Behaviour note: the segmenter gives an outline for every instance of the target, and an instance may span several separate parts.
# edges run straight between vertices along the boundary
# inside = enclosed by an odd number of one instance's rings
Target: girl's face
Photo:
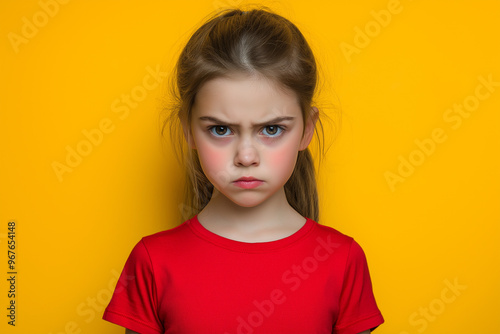
[[[269,81],[260,77],[237,76],[229,78],[216,78],[205,83],[197,93],[192,112],[191,131],[192,137],[185,132],[190,147],[197,150],[202,168],[207,178],[219,192],[238,205],[245,207],[253,207],[263,202],[283,187],[293,172],[297,159],[298,151],[306,149],[313,135],[316,118],[312,118],[307,122],[304,136],[302,136],[304,123],[300,107],[294,93],[281,91]],[[259,181],[250,182],[238,181],[242,177],[253,178]]]

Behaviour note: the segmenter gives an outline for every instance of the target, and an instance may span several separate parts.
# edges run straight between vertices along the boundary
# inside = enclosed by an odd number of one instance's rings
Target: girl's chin
[[[218,191],[213,194],[212,198],[213,202],[212,205],[232,205],[244,208],[250,208],[255,207],[263,203],[265,200],[262,196],[262,194],[242,194],[232,195],[228,196],[221,192]],[[220,196],[220,198],[216,198]]]

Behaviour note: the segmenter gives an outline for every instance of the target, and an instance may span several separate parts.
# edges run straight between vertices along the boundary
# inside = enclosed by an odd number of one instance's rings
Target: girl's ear
[[[314,133],[316,123],[318,119],[319,115],[319,111],[316,107],[312,107],[311,109],[311,113],[306,122],[305,127],[304,133],[299,147],[299,151],[305,150],[308,146],[311,140]]]
[[[189,127],[188,126],[186,122],[181,120],[181,122],[183,129],[184,136],[189,147],[189,148],[194,149],[196,149],[196,145],[195,143]]]

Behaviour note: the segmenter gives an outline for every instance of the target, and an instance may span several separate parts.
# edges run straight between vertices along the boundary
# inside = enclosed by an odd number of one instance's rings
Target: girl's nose
[[[252,166],[250,165],[258,166],[260,162],[258,151],[252,143],[246,142],[247,143],[242,143],[237,147],[237,151],[235,155],[235,160],[234,162],[236,166]]]

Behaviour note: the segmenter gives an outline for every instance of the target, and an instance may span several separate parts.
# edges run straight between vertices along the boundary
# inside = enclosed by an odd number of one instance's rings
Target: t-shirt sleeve
[[[103,319],[113,323],[143,334],[160,334],[164,332],[162,324],[157,315],[157,307],[156,288],[152,263],[143,239],[136,244],[128,258],[115,288],[113,295],[110,302],[104,312]]]
[[[361,247],[356,241],[352,240],[347,259],[341,295],[340,296],[340,307],[339,314],[334,329],[334,334],[356,334],[368,330],[373,330],[384,322],[382,315],[377,306],[374,296],[367,261],[364,253]]]

